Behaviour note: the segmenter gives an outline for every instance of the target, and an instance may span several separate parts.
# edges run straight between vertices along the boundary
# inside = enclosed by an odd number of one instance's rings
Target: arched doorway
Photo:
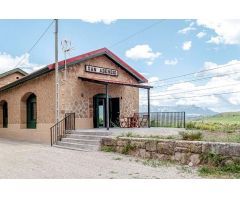
[[[93,116],[94,128],[97,128],[106,127],[106,94],[98,94],[93,97]],[[119,119],[120,105],[119,98],[111,98],[109,95],[109,121],[110,127],[117,126],[119,123]]]
[[[37,116],[37,111],[36,96],[35,94],[31,94],[27,99],[26,104],[27,110],[26,108],[27,120],[27,128],[32,128],[32,129],[36,128]]]
[[[8,126],[8,103],[5,101],[3,101],[2,104],[2,124],[3,122],[2,126],[3,128],[7,128]]]

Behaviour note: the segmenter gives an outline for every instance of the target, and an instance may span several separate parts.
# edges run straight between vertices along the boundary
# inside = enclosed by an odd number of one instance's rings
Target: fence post
[[[183,112],[184,120],[183,118],[184,122],[184,128],[186,128],[185,116],[185,112]]]

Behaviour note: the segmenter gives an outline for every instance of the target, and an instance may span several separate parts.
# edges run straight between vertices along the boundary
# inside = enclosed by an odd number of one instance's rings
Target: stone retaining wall
[[[236,143],[225,143],[213,142],[195,141],[171,140],[163,139],[141,138],[137,138],[121,137],[119,138],[103,138],[101,142],[101,148],[103,148],[115,151],[119,153],[123,153],[142,158],[148,159],[152,159],[171,160],[179,162],[183,164],[187,164],[191,166],[195,166],[203,163],[203,156],[209,153],[219,155],[224,158],[226,162],[240,160],[240,144]]]

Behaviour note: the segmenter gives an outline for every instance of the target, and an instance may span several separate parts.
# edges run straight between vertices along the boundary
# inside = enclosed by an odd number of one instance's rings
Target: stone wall
[[[169,160],[176,161],[183,164],[187,164],[191,166],[195,166],[203,163],[203,156],[209,153],[213,153],[224,157],[227,161],[231,160],[232,161],[240,159],[240,144],[234,143],[205,142],[203,141],[185,141],[179,140],[177,141],[173,140],[161,139],[141,138],[137,138],[122,137],[118,138],[103,138],[101,142],[101,147],[107,147],[119,153],[126,153],[130,155],[146,159],[154,159]]]

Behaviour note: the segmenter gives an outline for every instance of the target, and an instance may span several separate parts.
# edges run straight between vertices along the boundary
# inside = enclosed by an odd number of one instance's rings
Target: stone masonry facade
[[[55,122],[55,72],[52,71],[38,77],[25,82],[10,89],[0,92],[0,137],[5,137],[15,139],[34,141],[44,143],[50,143],[50,128]],[[64,81],[64,69],[59,72],[60,82],[60,119],[63,119],[65,113],[74,112],[76,113],[76,128],[93,128],[93,96],[97,94],[105,94],[105,87],[103,85],[81,81],[78,77],[96,78],[110,80],[124,81],[128,83],[137,83],[137,80],[132,76],[105,56],[99,56],[78,64],[68,66],[67,71],[67,79]],[[139,89],[127,86],[115,85],[109,84],[109,95],[112,97],[120,97],[120,114],[126,116],[131,116],[134,112],[138,112],[139,106]],[[37,122],[36,129],[26,129],[26,100],[31,94],[35,94],[37,103]],[[118,70],[118,77],[89,73],[85,72],[85,64],[89,64],[102,67],[110,68]],[[7,102],[8,106],[8,128],[2,128],[3,119],[1,102]]]
[[[101,144],[101,148],[105,147],[110,148],[114,151],[121,153],[125,152],[126,154],[126,149],[129,149],[128,154],[137,157],[145,159],[152,159],[167,160],[176,161],[182,164],[187,164],[193,166],[204,164],[202,159],[205,154],[211,153],[219,155],[223,157],[228,161],[240,160],[240,144],[234,143],[205,142],[203,141],[191,141],[171,140],[163,139],[141,138],[133,138],[125,137],[113,138],[107,137],[102,139]]]
[[[138,83],[135,79],[105,56],[99,56],[101,57],[94,58],[76,65],[72,66],[67,69],[67,80],[64,80],[64,71],[62,71],[60,75],[61,83],[61,103],[61,119],[65,113],[74,112],[76,113],[76,124],[77,128],[93,128],[93,97],[98,94],[105,94],[105,86],[100,84],[85,82],[79,79],[78,77],[96,78],[101,79],[122,81],[130,83]],[[120,97],[120,115],[127,116],[132,116],[134,113],[139,111],[139,89],[134,87],[117,85],[109,84],[109,93],[110,97]],[[118,70],[118,76],[103,75],[85,72],[85,65],[87,64],[108,68],[114,69]]]

